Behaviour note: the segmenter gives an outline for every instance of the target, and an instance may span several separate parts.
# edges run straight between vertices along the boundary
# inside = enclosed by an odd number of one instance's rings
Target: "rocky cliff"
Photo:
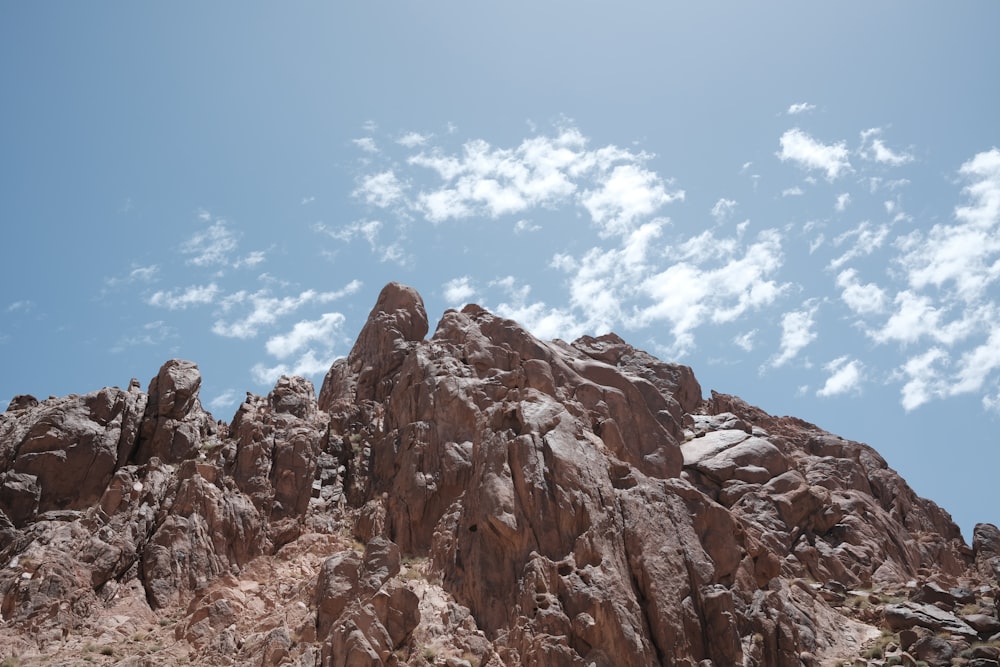
[[[42,401],[18,396],[0,417],[0,651],[4,664],[209,665],[578,665],[795,666],[865,664],[1000,665],[994,587],[1000,568],[1000,530],[981,523],[969,548],[947,513],[914,493],[874,450],[796,419],[773,417],[733,396],[714,393],[706,400],[690,368],[661,361],[614,336],[547,342],[474,305],[446,313],[431,337],[421,298],[412,288],[386,285],[349,356],[334,363],[318,392],[303,378],[281,378],[266,398],[249,394],[230,422],[216,421],[199,402],[200,371],[190,361],[167,361],[143,393],[139,384]]]

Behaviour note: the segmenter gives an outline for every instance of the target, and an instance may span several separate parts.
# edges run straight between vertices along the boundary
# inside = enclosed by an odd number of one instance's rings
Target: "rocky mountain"
[[[446,312],[432,336],[418,293],[395,282],[385,287],[349,356],[334,363],[318,393],[307,379],[282,377],[266,398],[249,394],[228,424],[207,414],[199,400],[200,373],[191,361],[168,360],[143,393],[139,383],[61,398],[17,397],[0,417],[0,652],[1,665],[324,665],[573,666],[642,665],[810,667],[817,665],[1000,665],[1000,627],[994,593],[1000,570],[1000,530],[980,523],[970,548],[946,512],[914,493],[874,450],[794,418],[773,417],[733,396],[713,392],[706,400],[690,368],[661,361],[614,336],[547,342],[476,306]]]

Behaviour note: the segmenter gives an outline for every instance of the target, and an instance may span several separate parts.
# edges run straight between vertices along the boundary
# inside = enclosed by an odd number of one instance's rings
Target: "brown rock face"
[[[157,661],[165,664],[360,665],[567,665],[795,666],[851,661],[883,622],[915,652],[938,660],[996,629],[982,584],[993,584],[1000,568],[1000,532],[982,523],[969,550],[945,511],[917,496],[874,450],[792,418],[777,418],[723,393],[706,400],[690,368],[662,362],[611,334],[569,342],[537,340],[518,325],[475,306],[445,313],[430,339],[424,304],[413,289],[392,282],[383,289],[351,353],[331,366],[318,395],[306,379],[282,377],[266,398],[249,394],[229,424],[215,421],[199,404],[200,373],[190,361],[167,361],[144,394],[137,385],[40,402],[19,396],[0,418],[0,657],[37,655],[48,664],[75,664],[95,641],[106,655],[134,655],[139,633],[158,643]],[[923,641],[934,630],[965,640]]]

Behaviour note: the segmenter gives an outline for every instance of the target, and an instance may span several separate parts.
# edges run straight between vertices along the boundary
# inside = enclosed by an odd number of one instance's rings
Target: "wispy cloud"
[[[381,208],[386,208],[397,202],[402,198],[404,190],[404,184],[399,181],[392,170],[382,172],[366,176],[362,180],[361,185],[353,191],[352,195],[361,198],[368,204]]]
[[[321,343],[325,347],[329,347],[336,334],[340,333],[346,319],[340,312],[324,313],[318,320],[305,320],[295,323],[289,332],[271,337],[267,341],[265,347],[268,353],[279,359],[284,359],[303,350],[313,343]]]
[[[165,308],[169,310],[182,310],[195,306],[205,305],[213,303],[223,290],[215,283],[211,283],[207,285],[196,285],[177,290],[163,290],[153,293],[147,300],[148,304],[157,307]]]
[[[315,290],[307,290],[293,296],[275,297],[266,289],[253,293],[242,291],[228,295],[220,302],[224,312],[239,309],[250,310],[242,317],[228,321],[221,318],[216,321],[212,328],[213,333],[225,337],[244,339],[253,338],[264,328],[272,325],[282,318],[309,304],[319,304],[332,302],[354,293],[361,287],[360,281],[354,280],[341,290],[330,292],[319,292]]]
[[[228,264],[230,254],[235,251],[238,245],[238,240],[236,234],[230,230],[225,220],[216,218],[208,227],[195,233],[181,245],[181,252],[189,257],[186,263],[203,267]],[[203,220],[212,220],[208,213],[203,211],[198,216]]]
[[[426,145],[431,137],[431,135],[426,135],[411,131],[399,137],[395,142],[407,148],[414,148]]]
[[[781,150],[777,154],[781,161],[791,161],[808,170],[817,170],[825,172],[827,180],[833,181],[842,174],[850,171],[849,151],[844,141],[831,144],[823,144],[797,127],[784,132],[779,141]]]
[[[839,256],[830,261],[829,268],[836,270],[854,259],[871,254],[885,244],[890,234],[890,227],[884,224],[876,226],[869,221],[863,221],[853,228],[839,235],[833,239],[833,246],[838,247],[848,246],[846,250]]]
[[[126,275],[106,278],[104,282],[105,286],[112,289],[136,283],[150,283],[155,281],[161,270],[157,264],[146,266],[138,266],[134,265]]]
[[[322,223],[318,223],[313,226],[314,231],[317,231],[337,240],[348,242],[356,238],[362,238],[366,240],[373,251],[376,249],[379,234],[383,227],[383,223],[376,220],[361,220],[336,228],[331,228]]]
[[[230,409],[238,404],[244,395],[233,389],[226,389],[217,395],[208,402],[209,410],[216,413],[220,412],[225,409]]]
[[[294,375],[314,378],[325,373],[337,357],[336,350],[349,344],[343,332],[346,317],[340,312],[328,312],[315,319],[304,319],[296,322],[285,332],[271,336],[264,345],[268,354],[280,361],[272,366],[260,361],[252,366],[251,375],[257,383],[265,385],[273,384],[283,375]],[[335,299],[357,290],[361,283],[354,282],[339,292],[310,296],[307,301],[327,301]],[[299,300],[303,301],[303,295],[299,295]]]
[[[251,369],[251,374],[255,382],[262,385],[274,385],[281,376],[298,376],[310,378],[320,376],[326,372],[336,359],[338,355],[323,356],[310,349],[293,363],[289,364],[281,363],[273,366],[269,366],[263,363],[257,363]]]
[[[34,307],[34,302],[30,300],[20,300],[10,303],[5,310],[10,313],[21,312],[26,312],[32,310]]]
[[[541,230],[541,226],[533,223],[527,219],[519,219],[514,226],[514,232],[517,234],[521,234],[533,232]]]
[[[859,152],[862,158],[890,166],[900,166],[912,162],[914,158],[912,154],[894,151],[887,146],[880,136],[882,132],[882,128],[872,128],[861,132],[862,147]]]
[[[724,198],[720,198],[713,206],[711,210],[711,215],[715,218],[716,222],[721,223],[728,219],[736,208],[737,204],[735,200]]]
[[[830,374],[826,380],[823,387],[816,392],[818,397],[829,397],[857,391],[860,387],[863,377],[863,366],[857,359],[851,359],[847,356],[841,356],[824,365],[824,369]]]
[[[466,304],[478,294],[473,284],[473,279],[469,276],[464,276],[447,281],[443,286],[443,294],[446,301],[450,306],[458,306]]]
[[[143,324],[140,328],[131,331],[117,339],[110,351],[114,353],[118,353],[128,348],[142,346],[159,346],[169,340],[177,337],[177,329],[161,319]]]
[[[803,309],[786,313],[781,317],[781,324],[782,332],[779,352],[770,360],[769,365],[774,368],[782,366],[796,357],[800,352],[817,338],[817,334],[814,330],[816,313],[819,307],[814,303],[807,303]]]
[[[253,251],[235,261],[233,265],[234,268],[244,268],[242,267],[252,268],[266,261],[266,252],[257,250],[259,251]]]
[[[942,368],[947,362],[948,356],[945,350],[939,347],[932,347],[924,352],[908,359],[897,374],[906,380],[901,391],[901,403],[904,409],[909,411],[917,408],[934,398],[943,397],[943,382],[944,373]]]
[[[379,149],[375,141],[372,137],[363,137],[361,138],[357,138],[351,141],[359,148],[366,153],[378,153]]]
[[[758,333],[758,329],[754,329],[747,332],[745,332],[737,336],[733,339],[733,343],[740,348],[747,352],[749,352],[753,350],[755,346],[755,339]]]
[[[812,111],[816,108],[814,104],[803,102],[801,103],[794,103],[789,106],[786,112],[789,115],[796,115]]]

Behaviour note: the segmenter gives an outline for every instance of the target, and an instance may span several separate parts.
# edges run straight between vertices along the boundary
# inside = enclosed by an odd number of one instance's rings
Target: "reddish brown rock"
[[[874,450],[793,418],[771,416],[737,398],[714,392],[706,401],[690,368],[660,361],[611,334],[567,342],[537,340],[517,324],[474,306],[445,313],[431,338],[422,299],[409,287],[385,286],[349,356],[333,364],[317,397],[310,381],[283,376],[266,397],[249,394],[229,424],[215,421],[199,404],[200,373],[192,362],[168,361],[143,394],[137,385],[40,402],[19,397],[0,419],[0,659],[21,652],[57,665],[79,664],[87,636],[116,655],[138,652],[145,636],[162,664],[423,665],[728,665],[792,667],[852,662],[882,627],[899,631],[902,648],[938,659],[961,650],[962,642],[931,643],[932,630],[972,638],[990,633],[994,619],[981,613],[957,617],[938,607],[990,609],[1000,553],[1000,533],[989,524],[978,526],[970,550],[945,511],[917,496]],[[895,603],[906,592],[931,604]]]
[[[167,463],[179,462],[194,457],[203,438],[214,432],[215,423],[203,409],[198,396],[201,383],[201,376],[197,365],[192,362],[174,359],[163,365],[155,378],[150,382],[147,401],[135,449],[134,461],[141,465],[155,457]]]

